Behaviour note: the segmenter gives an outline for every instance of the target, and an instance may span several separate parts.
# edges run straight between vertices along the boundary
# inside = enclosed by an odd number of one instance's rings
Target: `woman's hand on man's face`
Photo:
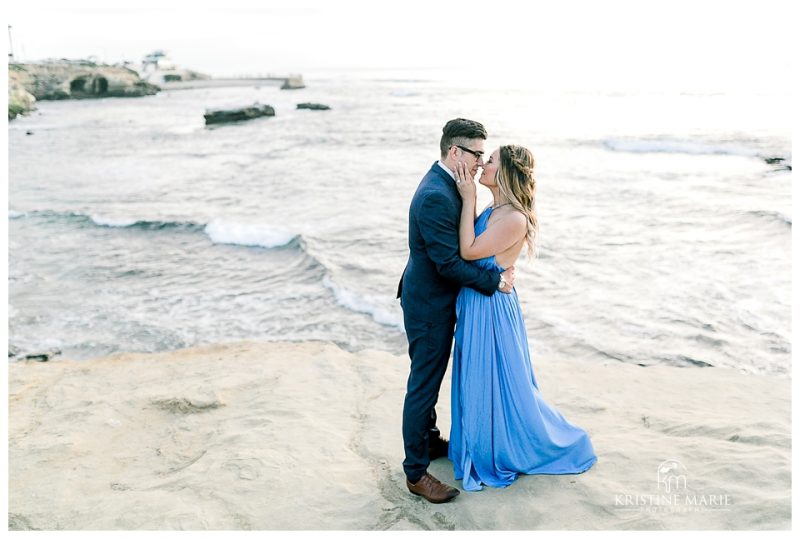
[[[456,185],[463,200],[472,199],[476,198],[476,187],[473,176],[470,173],[465,163],[457,161],[455,173]]]

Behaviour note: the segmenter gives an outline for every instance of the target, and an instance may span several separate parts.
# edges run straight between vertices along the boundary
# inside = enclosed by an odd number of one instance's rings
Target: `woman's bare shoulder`
[[[510,208],[501,215],[497,216],[496,223],[504,222],[504,225],[515,228],[522,228],[527,229],[527,225],[528,217],[521,211],[515,208]]]

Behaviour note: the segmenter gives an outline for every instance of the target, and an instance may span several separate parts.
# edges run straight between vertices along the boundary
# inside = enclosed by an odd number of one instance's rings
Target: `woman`
[[[455,479],[463,479],[464,490],[481,490],[481,484],[502,488],[512,483],[519,474],[568,474],[585,472],[597,460],[590,439],[585,431],[573,425],[542,398],[531,366],[526,330],[516,292],[486,296],[466,287],[460,291],[456,304],[457,318],[452,373],[452,422],[448,456],[454,465]],[[456,183],[463,202],[459,234],[461,257],[481,267],[500,271],[513,265],[525,244],[533,254],[538,227],[535,206],[534,158],[524,147],[511,145],[496,149],[485,164],[480,183],[491,190],[495,202],[476,217],[476,185],[465,166],[459,164],[456,173]]]

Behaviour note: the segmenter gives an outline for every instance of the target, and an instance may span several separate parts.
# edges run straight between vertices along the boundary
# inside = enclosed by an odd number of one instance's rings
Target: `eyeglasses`
[[[473,150],[460,145],[455,145],[455,146],[463,151],[464,151],[471,154],[477,158],[475,159],[482,159],[483,155],[483,151],[475,151]]]

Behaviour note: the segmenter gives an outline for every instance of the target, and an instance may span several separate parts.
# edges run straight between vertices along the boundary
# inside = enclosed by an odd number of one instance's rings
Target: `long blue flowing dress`
[[[494,487],[505,487],[515,481],[519,474],[577,474],[588,470],[597,460],[588,433],[571,423],[541,397],[531,364],[526,330],[516,290],[509,294],[497,291],[490,297],[465,286],[460,292],[456,302],[457,317],[452,372],[451,413],[452,418],[448,456],[453,463],[455,479],[463,479],[463,488],[468,491],[482,490],[482,484]],[[488,207],[477,219],[475,225],[475,237],[485,231],[492,208]],[[471,262],[480,267],[503,272],[492,256]]]

